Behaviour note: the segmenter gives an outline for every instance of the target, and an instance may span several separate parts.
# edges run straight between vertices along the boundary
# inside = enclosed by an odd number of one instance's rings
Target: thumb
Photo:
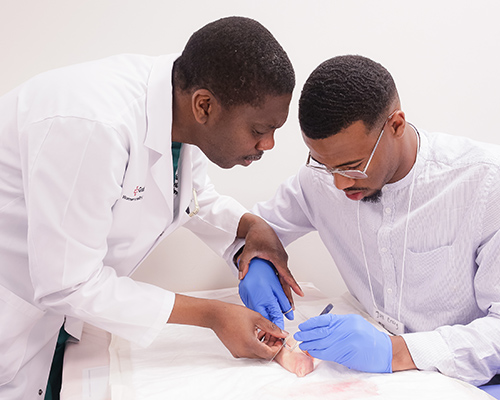
[[[261,316],[260,315],[255,325],[257,328],[266,333],[277,338],[286,338],[289,334],[289,333],[283,330],[275,324],[267,319]]]
[[[238,259],[237,263],[239,272],[238,277],[239,280],[242,280],[246,275],[249,269],[249,264],[251,260],[252,259],[249,259],[244,250]]]

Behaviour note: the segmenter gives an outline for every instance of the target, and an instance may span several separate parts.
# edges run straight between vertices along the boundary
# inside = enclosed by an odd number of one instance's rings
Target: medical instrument
[[[329,313],[333,308],[333,304],[329,303],[323,310],[319,315],[323,315]]]
[[[269,362],[272,362],[283,348],[286,346],[287,342],[290,337],[294,337],[291,335],[284,339],[282,344],[278,350],[274,355]],[[322,311],[319,315],[321,315],[328,314],[333,308],[333,304],[329,303]],[[295,346],[287,348],[291,353],[292,351],[301,343],[297,341],[294,345]]]

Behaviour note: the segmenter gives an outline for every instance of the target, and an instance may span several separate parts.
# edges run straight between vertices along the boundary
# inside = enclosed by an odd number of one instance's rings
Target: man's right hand
[[[284,329],[284,323],[283,314],[290,320],[294,319],[292,307],[282,288],[279,278],[270,262],[259,258],[255,258],[250,261],[248,272],[239,284],[239,294],[244,304],[249,308],[260,313],[263,316],[271,321],[282,329]]]

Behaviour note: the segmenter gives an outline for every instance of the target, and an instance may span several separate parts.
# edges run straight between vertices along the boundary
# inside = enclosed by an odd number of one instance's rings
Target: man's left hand
[[[246,275],[249,269],[249,264],[251,260],[257,257],[269,261],[276,269],[280,283],[287,298],[293,308],[292,290],[300,296],[304,295],[300,287],[292,275],[287,265],[288,260],[288,256],[281,242],[272,228],[261,218],[253,214],[247,213],[242,216],[239,223],[237,237],[245,238],[245,246],[238,259],[239,279],[242,280]]]
[[[387,334],[378,330],[371,324],[357,314],[337,315],[327,314],[312,318],[299,325],[300,332],[295,333],[294,338],[298,341],[303,341],[300,345],[301,350],[306,351],[313,357],[336,362],[349,368],[364,372],[387,373],[392,372],[392,363],[393,353],[391,340]]]

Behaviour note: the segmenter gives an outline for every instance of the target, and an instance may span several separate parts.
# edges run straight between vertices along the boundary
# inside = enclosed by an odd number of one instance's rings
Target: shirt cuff
[[[447,375],[456,376],[456,372],[453,362],[453,355],[439,332],[433,331],[429,332],[418,332],[401,335],[405,341],[414,363],[419,370],[432,371],[438,371]]]
[[[223,258],[230,267],[231,271],[235,277],[239,277],[238,276],[239,269],[235,262],[235,259],[240,251],[242,250],[245,244],[245,239],[241,238],[236,238],[234,242],[227,248],[223,255]]]

